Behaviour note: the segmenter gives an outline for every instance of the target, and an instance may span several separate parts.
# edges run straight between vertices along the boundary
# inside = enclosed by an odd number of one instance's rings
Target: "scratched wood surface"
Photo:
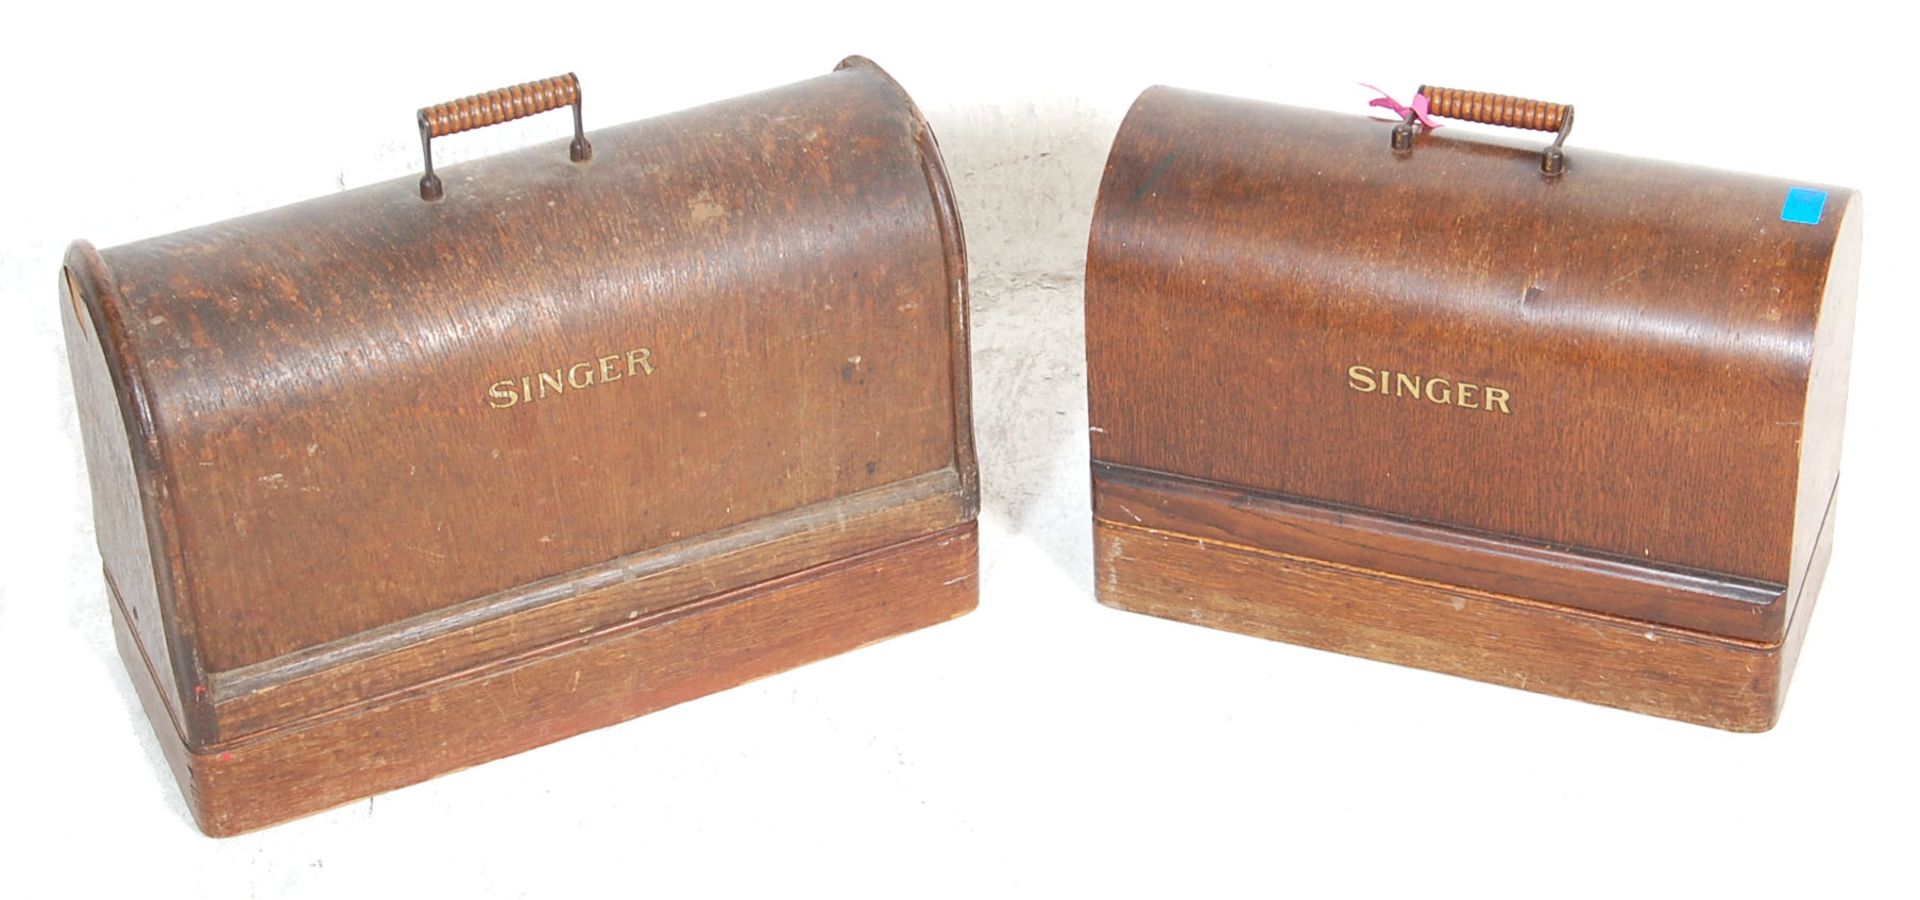
[[[1569,547],[1785,584],[1797,559],[1795,526],[1819,514],[1832,483],[1832,462],[1818,464],[1803,492],[1798,461],[1838,446],[1839,427],[1803,428],[1840,407],[1835,398],[1808,394],[1809,373],[1822,361],[1845,367],[1853,291],[1828,288],[1828,270],[1859,238],[1856,194],[1833,186],[1818,226],[1780,221],[1787,181],[1570,149],[1565,176],[1541,176],[1538,138],[1496,138],[1462,125],[1420,135],[1411,154],[1390,151],[1390,122],[1157,87],[1138,99],[1114,141],[1092,228],[1087,273],[1090,413],[1096,459]],[[1507,389],[1511,414],[1350,389],[1352,365]]]
[[[1393,123],[1162,87],[1142,94],[1116,135],[1091,226],[1086,289],[1089,414],[1098,526],[1129,526],[1223,542],[1328,565],[1248,565],[1241,582],[1194,602],[1272,603],[1272,616],[1313,615],[1289,580],[1377,570],[1447,588],[1479,590],[1775,648],[1794,644],[1815,590],[1836,489],[1861,235],[1858,194],[1830,185],[1818,224],[1782,221],[1790,181],[1621,157],[1571,145],[1558,178],[1541,174],[1541,139],[1491,136],[1470,126],[1418,132],[1408,153],[1391,149]],[[1739,728],[1761,721],[1754,714],[1689,713],[1670,701],[1619,704]],[[1468,634],[1410,615],[1399,641],[1466,641]],[[1144,606],[1123,569],[1099,584],[1107,603]],[[1358,577],[1342,594],[1353,604],[1384,597],[1378,582]],[[1567,646],[1565,666],[1591,665],[1601,648]],[[1348,650],[1395,659],[1387,644],[1352,643]],[[1471,665],[1429,664],[1490,678]],[[1169,548],[1165,563],[1201,558]],[[1294,627],[1255,631],[1296,640]],[[1523,604],[1502,622],[1534,615]]]
[[[1251,545],[1293,556],[1387,571],[1434,582],[1470,587],[1753,641],[1772,641],[1784,628],[1779,618],[1788,608],[1779,585],[1645,565],[1638,562],[1569,551],[1254,492],[1101,463],[1095,466],[1094,514],[1102,520],[1219,541]]]
[[[141,668],[132,677],[200,828],[216,837],[241,833],[599,728],[966,613],[976,607],[978,562],[974,522],[603,628],[547,652],[504,658],[426,687],[370,697],[332,715],[260,732],[226,745],[194,751],[171,731],[153,679]],[[114,616],[124,654],[137,654],[118,608]]]
[[[1765,731],[1777,722],[1813,598],[1795,612],[1801,623],[1785,643],[1747,642],[1538,602],[1532,599],[1407,578],[1396,573],[1326,563],[1102,521],[1095,526],[1096,585],[1099,601],[1115,608],[1736,731]],[[1824,567],[1827,543],[1815,562]]]
[[[124,627],[129,668],[151,673],[149,710],[164,741],[179,741],[192,800],[249,812],[195,808],[203,823],[259,823],[313,808],[308,800],[248,799],[260,779],[211,762],[241,741],[334,727],[374,697],[431,696],[501,661],[596,654],[596,635],[656,623],[671,610],[855,559],[969,526],[979,506],[969,410],[965,244],[934,136],[903,90],[873,63],[855,57],[821,78],[591,134],[592,160],[570,162],[564,141],[441,169],[445,197],[425,202],[410,177],[106,250],[75,243],[59,283],[88,456],[103,563]],[[735,640],[737,672],[647,687],[681,699],[851,645],[824,639],[787,646],[770,618]],[[431,705],[383,734],[413,781],[444,763],[428,749],[466,732],[450,705]],[[338,751],[292,744],[277,753],[336,801],[401,782],[354,772]],[[957,611],[961,579],[878,619],[879,627],[913,628]],[[549,739],[522,727],[487,745],[495,756]],[[872,592],[877,582],[854,571],[823,583]],[[612,682],[590,702],[642,710],[628,700]],[[948,569],[972,551],[946,542],[931,553]],[[569,693],[542,713],[561,718],[590,695]],[[758,641],[769,661],[746,661]]]

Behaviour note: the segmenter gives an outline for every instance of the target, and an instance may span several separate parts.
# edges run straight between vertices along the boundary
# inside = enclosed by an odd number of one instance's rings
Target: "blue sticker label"
[[[1787,192],[1780,214],[1782,221],[1811,225],[1816,225],[1820,222],[1828,196],[1826,191],[1800,187],[1791,187]]]

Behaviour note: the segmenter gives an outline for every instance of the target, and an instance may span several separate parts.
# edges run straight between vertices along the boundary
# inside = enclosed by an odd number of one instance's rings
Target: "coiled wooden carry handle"
[[[1491,125],[1532,130],[1556,132],[1555,140],[1543,151],[1542,172],[1555,177],[1565,170],[1565,161],[1562,146],[1572,126],[1574,115],[1574,106],[1505,95],[1440,87],[1422,86],[1417,94],[1427,97],[1429,115]],[[1394,131],[1393,148],[1399,151],[1411,151],[1415,115],[1410,113]]]
[[[420,183],[421,198],[431,201],[440,199],[444,193],[442,183],[433,170],[431,151],[431,139],[517,119],[568,106],[573,110],[574,137],[569,149],[570,159],[576,163],[591,159],[592,149],[584,134],[581,112],[581,89],[577,77],[571,72],[562,75],[503,88],[423,108],[417,111],[425,171]]]

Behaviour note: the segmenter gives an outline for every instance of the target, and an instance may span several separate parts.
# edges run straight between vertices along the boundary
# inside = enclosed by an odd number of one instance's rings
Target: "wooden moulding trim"
[[[968,277],[964,235],[945,168],[933,132],[909,99],[908,103],[916,125],[916,140],[938,219],[945,249],[945,260],[950,287],[950,345],[954,459],[971,509],[978,509],[978,477],[972,430]]]
[[[1783,647],[1734,640],[1400,576],[1098,521],[1095,530],[1096,577],[1100,602],[1119,609],[1736,731],[1765,731],[1775,723],[1783,693]]]
[[[197,823],[209,835],[224,836],[259,828],[612,724],[962,615],[977,606],[977,526],[971,520],[953,527],[650,614],[578,640],[527,653],[363,702],[319,718],[261,732],[232,743],[193,752],[153,714],[152,722]],[[118,612],[114,624],[143,703],[152,714],[158,701]]]
[[[186,732],[178,711],[172,704],[162,686],[168,683],[163,680],[146,646],[134,633],[134,619],[113,574],[103,566],[104,579],[108,590],[109,611],[119,653],[154,732],[160,741],[165,759],[177,782],[184,787],[190,783],[190,769],[185,756],[184,736]]]
[[[1510,538],[1469,532],[1107,463],[1094,463],[1094,517],[1101,523],[1232,546],[1251,552],[1373,572],[1410,581],[1471,590],[1602,617],[1638,621],[1762,647],[1778,646],[1786,635],[1786,586],[1719,574],[1662,567]]]
[[[1833,535],[1833,518],[1836,510],[1838,485],[1836,481],[1829,493],[1805,568],[1796,582],[1787,635],[1782,651],[1782,658],[1779,675],[1781,695],[1777,703],[1784,703],[1784,694],[1797,664],[1798,658],[1831,556]]]
[[[295,721],[327,715],[339,708],[507,658],[597,638],[601,633],[675,607],[952,527],[974,518],[958,474],[949,468],[570,572],[259,663],[210,676],[218,729],[210,747]]]
[[[868,71],[879,77],[895,94],[908,113],[914,143],[922,165],[941,242],[946,272],[949,309],[953,458],[971,510],[977,511],[979,502],[977,461],[972,428],[970,360],[970,306],[966,242],[951,184],[937,140],[927,120],[904,88],[873,60],[857,55],[844,58],[834,70],[852,69]]]
[[[81,239],[70,244],[64,261],[69,291],[80,290],[75,297],[77,322],[92,329],[116,397],[125,440],[104,452],[128,454],[137,487],[136,497],[147,540],[145,551],[154,579],[154,608],[145,612],[161,620],[166,646],[141,649],[150,666],[157,662],[165,668],[165,677],[155,679],[159,698],[174,723],[195,731],[205,728],[212,710],[191,686],[199,683],[199,663],[193,639],[197,628],[189,604],[182,603],[176,563],[179,556],[173,510],[169,499],[173,493],[151,404],[151,391],[127,344],[117,279],[95,246]],[[110,600],[125,614],[131,613],[119,585],[111,582],[110,569],[119,561],[109,558],[103,546],[103,571],[109,571]],[[88,473],[92,490],[102,490],[97,473]],[[97,435],[98,441],[114,440],[107,435]]]

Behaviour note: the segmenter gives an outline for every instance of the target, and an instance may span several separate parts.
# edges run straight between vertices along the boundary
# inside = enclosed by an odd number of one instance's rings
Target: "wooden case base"
[[[1200,536],[1166,527],[1174,517],[1193,530],[1204,530],[1194,490],[1177,481],[1154,485],[1134,474],[1117,480],[1113,471],[1095,481],[1096,592],[1100,602],[1111,607],[1736,731],[1764,731],[1774,725],[1815,598],[1811,589],[1791,605],[1786,638],[1772,642],[1734,638],[1386,570],[1294,554],[1214,534]],[[1831,503],[1826,525],[1798,584],[1818,585],[1831,549]],[[1246,501],[1211,509],[1217,522],[1248,514]]]
[[[120,602],[112,604],[118,645],[171,767],[202,830],[217,837],[249,831],[592,730],[961,615],[977,605],[976,525],[968,523],[650,614],[575,639],[489,664],[199,752],[189,751],[156,687],[152,667],[132,637]]]

